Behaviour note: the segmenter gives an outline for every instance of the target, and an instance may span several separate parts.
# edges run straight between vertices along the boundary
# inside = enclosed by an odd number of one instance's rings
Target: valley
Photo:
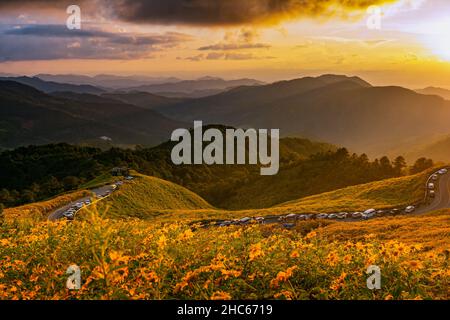
[[[258,83],[229,88],[203,96],[158,95],[152,91],[92,90],[80,84],[56,84],[26,79],[0,81],[0,144],[4,151],[0,153],[0,203],[4,204],[0,216],[0,256],[8,262],[0,266],[0,293],[3,298],[51,297],[55,299],[119,299],[123,298],[166,299],[204,298],[213,299],[346,299],[355,296],[362,299],[444,298],[448,296],[446,251],[449,245],[450,174],[439,170],[447,168],[445,119],[450,113],[449,102],[437,96],[423,95],[398,87],[374,87],[358,77],[324,75],[268,84]],[[184,133],[195,136],[195,128],[189,129],[195,119],[204,119],[201,131],[219,134],[246,128],[280,127],[278,175],[262,176],[260,163],[242,161],[235,165],[174,163],[171,155],[178,142],[169,140],[172,130],[184,128]],[[361,270],[373,262],[382,267],[389,282],[385,292],[370,293],[362,286]],[[87,272],[82,290],[69,293],[55,275],[73,260]],[[40,285],[39,289],[19,286],[31,281]],[[193,81],[180,85],[191,90],[199,83]],[[11,260],[31,265],[30,272]],[[419,136],[422,144],[410,145]],[[241,144],[246,153],[252,145]],[[44,288],[44,283],[52,283],[53,289]],[[175,87],[173,82],[160,88]]]

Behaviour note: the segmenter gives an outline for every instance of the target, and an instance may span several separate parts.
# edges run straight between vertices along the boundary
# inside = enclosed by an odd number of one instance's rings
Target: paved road
[[[55,221],[64,218],[63,213],[67,211],[69,208],[74,207],[77,203],[81,202],[85,202],[86,200],[90,200],[91,198],[90,196],[86,196],[86,197],[78,199],[56,210],[49,215],[48,220],[53,221]],[[102,187],[90,190],[93,193],[97,196],[100,195],[104,194],[109,191],[113,193],[114,189],[111,185],[107,185]]]
[[[419,208],[413,214],[422,214],[436,210],[446,208],[450,208],[450,174],[449,172],[443,175],[439,175],[439,179],[437,182],[431,181],[435,183],[436,192],[436,196],[430,203]]]
[[[427,187],[429,182],[433,182],[435,185],[435,199],[428,197],[428,189],[424,195],[424,199],[428,202],[417,207],[413,213],[405,213],[405,208],[399,208],[399,214],[406,215],[418,215],[441,209],[450,208],[450,171],[444,174],[438,174],[438,180],[436,181],[431,180],[431,175],[427,182]],[[295,217],[286,219],[286,215],[281,215],[279,216],[269,216],[260,221],[260,223],[267,224],[274,224],[279,223],[291,227],[293,226],[293,222],[297,221],[298,214]],[[359,218],[347,218],[338,220],[344,222],[361,221],[367,219]],[[221,226],[225,221],[219,220],[221,221],[211,222],[204,225],[206,226],[212,225]],[[231,224],[235,225],[246,224],[254,219],[252,218],[248,221],[243,222],[237,219]],[[381,217],[378,215],[374,215],[371,219]],[[331,219],[335,221],[339,219]]]

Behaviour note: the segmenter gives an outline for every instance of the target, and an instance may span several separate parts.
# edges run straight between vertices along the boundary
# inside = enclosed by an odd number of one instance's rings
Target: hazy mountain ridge
[[[175,82],[183,81],[182,80],[174,77],[158,77],[136,76],[127,76],[105,75],[88,76],[68,74],[64,75],[39,74],[35,76],[46,81],[50,81],[59,82],[78,85],[83,84],[87,84],[114,89],[119,89],[127,87],[155,84]]]
[[[48,81],[45,81],[39,78],[35,77],[0,77],[0,81],[12,81],[27,85],[32,87],[43,92],[48,93],[67,91],[78,93],[100,94],[106,90],[86,84],[76,84],[78,85],[71,84]]]
[[[117,143],[122,144],[142,144],[151,146],[166,140],[170,132],[184,124],[164,117],[158,113],[118,101],[94,95],[70,93],[61,93],[50,96],[31,87],[10,81],[0,81],[0,146],[6,148],[12,148],[23,145],[32,144],[44,144],[58,142],[78,143],[85,140],[107,136]]]
[[[447,100],[450,100],[450,90],[442,88],[434,87],[427,87],[427,88],[416,90],[415,91],[421,94],[432,95],[436,95],[441,97]]]
[[[328,75],[315,78],[310,77],[276,83],[258,87],[249,87],[239,88],[213,96],[194,100],[157,110],[171,118],[190,122],[201,118],[205,123],[220,123],[239,127],[280,128],[282,136],[299,135],[339,145],[344,145],[355,151],[369,153],[373,155],[380,155],[414,137],[449,133],[447,118],[450,119],[450,102],[436,96],[423,95],[401,87],[373,87],[360,78]]]

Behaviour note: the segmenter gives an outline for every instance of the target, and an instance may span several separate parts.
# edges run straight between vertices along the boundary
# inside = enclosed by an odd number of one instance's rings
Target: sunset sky
[[[172,0],[158,1],[128,0],[60,1],[56,0],[38,1],[0,1],[0,73],[25,74],[51,73],[58,74],[72,73],[93,75],[102,73],[131,75],[170,76],[193,78],[207,75],[234,78],[247,77],[270,81],[327,73],[358,75],[376,85],[388,85],[393,84],[416,88],[433,85],[450,89],[450,0],[360,0],[325,0],[311,1],[289,0]],[[68,4],[77,4],[81,8],[82,30],[68,30],[66,26]],[[379,5],[382,13],[380,29],[371,30],[366,26],[369,15],[367,8],[371,5]]]

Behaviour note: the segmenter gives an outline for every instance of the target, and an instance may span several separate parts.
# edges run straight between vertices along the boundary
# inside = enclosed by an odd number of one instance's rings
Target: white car
[[[328,215],[328,219],[335,219],[339,216],[338,215],[333,213]]]
[[[433,190],[435,187],[434,183],[429,183],[428,185],[428,189]]]
[[[341,212],[337,214],[337,218],[340,219],[344,219],[348,217],[348,213],[346,212]]]
[[[405,208],[405,212],[408,213],[410,213],[414,211],[415,210],[415,206],[409,206]]]
[[[369,209],[363,212],[365,213],[363,214],[368,215],[372,215],[376,213],[376,210],[374,209]]]
[[[437,175],[436,173],[432,175],[431,178],[434,182],[435,181],[438,179],[438,173]]]
[[[288,214],[286,217],[286,219],[296,219],[297,217],[297,215],[295,214]]]
[[[238,221],[242,223],[247,223],[252,220],[250,217],[245,217],[243,218],[242,218]]]
[[[445,168],[441,169],[437,172],[442,175],[447,173],[449,171]]]
[[[324,214],[319,214],[317,215],[317,219],[326,219],[328,216],[328,214],[322,213]]]

